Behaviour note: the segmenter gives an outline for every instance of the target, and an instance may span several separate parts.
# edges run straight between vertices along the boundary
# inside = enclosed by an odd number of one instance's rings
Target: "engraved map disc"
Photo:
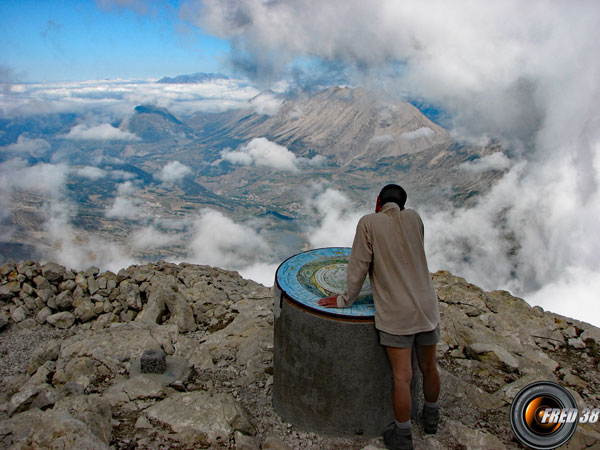
[[[346,288],[346,271],[351,249],[343,247],[332,247],[328,248],[315,249],[293,256],[282,263],[276,273],[276,283],[283,293],[293,301],[307,308],[331,315],[353,318],[372,318],[375,311],[368,276],[365,281],[357,299],[350,308],[323,308],[317,304],[318,300],[327,296],[343,294]]]

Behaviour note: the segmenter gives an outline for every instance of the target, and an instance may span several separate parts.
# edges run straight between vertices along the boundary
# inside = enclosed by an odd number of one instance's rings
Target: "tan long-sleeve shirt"
[[[377,213],[367,215],[361,218],[358,224],[347,269],[347,288],[345,293],[337,297],[337,305],[341,308],[350,306],[356,299],[368,272],[375,305],[375,325],[378,330],[397,335],[406,335],[433,330],[439,324],[439,313],[437,296],[434,290],[427,264],[424,248],[424,228],[420,217],[416,211],[409,209],[400,210],[397,204],[388,201]]]

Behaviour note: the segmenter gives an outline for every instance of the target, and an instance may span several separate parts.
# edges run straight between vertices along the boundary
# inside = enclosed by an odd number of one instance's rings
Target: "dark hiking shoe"
[[[392,450],[413,450],[412,434],[411,429],[400,429],[395,425],[394,428],[386,431],[383,435],[384,443],[387,449]]]
[[[432,408],[425,406],[423,409],[423,420],[424,432],[427,434],[436,434],[438,427],[440,416],[439,408]]]

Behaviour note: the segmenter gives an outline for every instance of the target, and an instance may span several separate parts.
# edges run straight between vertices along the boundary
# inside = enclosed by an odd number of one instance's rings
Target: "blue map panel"
[[[280,265],[276,273],[276,281],[280,289],[292,300],[310,309],[333,315],[351,318],[373,318],[375,310],[368,277],[366,278],[359,297],[350,308],[323,308],[317,304],[319,299],[333,295],[344,293],[346,286],[346,271],[351,249],[343,247],[331,247],[312,250],[292,256]]]

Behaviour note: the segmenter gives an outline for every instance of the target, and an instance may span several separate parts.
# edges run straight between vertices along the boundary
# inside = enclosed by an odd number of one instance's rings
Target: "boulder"
[[[144,309],[138,316],[137,320],[152,323],[159,323],[163,314],[168,310],[170,314],[169,323],[176,324],[180,332],[186,332],[196,330],[196,325],[193,312],[190,306],[179,293],[176,279],[172,276],[155,276],[153,279],[148,301]]]
[[[518,360],[503,348],[495,344],[479,343],[475,343],[468,345],[465,349],[465,353],[470,356],[478,360],[492,362],[492,364],[497,364],[509,370],[516,370],[519,368],[519,364]]]
[[[35,318],[37,323],[41,324],[45,323],[47,319],[51,314],[52,316],[52,310],[48,307],[44,307],[37,313]]]
[[[66,268],[58,264],[52,262],[48,262],[42,266],[42,274],[48,281],[53,282],[61,281],[66,271]]]
[[[0,300],[8,301],[15,297],[17,297],[21,289],[20,283],[16,281],[12,281],[0,286]]]
[[[200,391],[187,393],[177,393],[168,398],[157,403],[144,411],[147,418],[168,426],[176,433],[185,434],[192,439],[198,439],[212,445],[227,443],[235,430],[248,434],[254,434],[254,429],[246,413],[232,395],[224,393],[211,393]]]
[[[12,320],[16,323],[17,323],[21,322],[27,318],[27,308],[24,306],[20,306],[13,311],[11,315]]]
[[[56,296],[55,301],[56,307],[61,311],[67,311],[73,309],[73,294],[69,291],[64,291]]]
[[[0,330],[2,330],[8,326],[9,320],[5,313],[4,312],[0,312]]]
[[[69,312],[65,311],[50,315],[46,319],[47,322],[58,328],[65,329],[70,327],[74,324],[75,320],[75,316]]]

